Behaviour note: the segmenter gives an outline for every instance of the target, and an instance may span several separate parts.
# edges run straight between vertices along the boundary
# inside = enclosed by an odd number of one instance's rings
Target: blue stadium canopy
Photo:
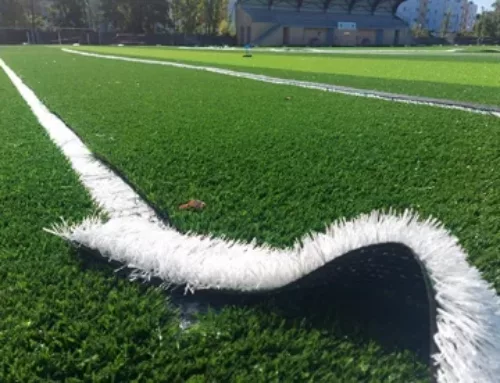
[[[248,7],[242,6],[243,10],[251,17],[253,22],[274,23],[289,27],[322,28],[330,28],[336,25],[340,22],[355,22],[358,29],[401,28],[408,27],[403,21],[390,15],[373,17],[372,15],[340,14],[335,13],[313,12],[301,12],[282,10],[270,10],[263,8]]]
[[[367,13],[375,14],[376,12],[385,11],[385,12],[395,14],[398,8],[405,0],[237,0],[237,3],[243,5],[253,5],[263,7],[270,9],[284,7],[299,10],[304,8],[320,10],[326,12],[334,10],[334,12],[351,14],[356,10],[361,10]]]

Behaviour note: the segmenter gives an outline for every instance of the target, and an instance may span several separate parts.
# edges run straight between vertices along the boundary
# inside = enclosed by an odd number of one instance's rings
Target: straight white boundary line
[[[438,308],[436,317],[437,329],[434,340],[439,351],[434,357],[437,370],[437,380],[441,383],[496,383],[500,374],[500,299],[491,285],[482,279],[478,270],[468,264],[465,253],[454,237],[435,220],[420,221],[416,215],[406,212],[402,215],[373,213],[348,221],[343,220],[333,223],[325,233],[316,233],[297,241],[294,247],[283,250],[194,235],[185,235],[158,223],[153,211],[117,176],[91,157],[90,152],[66,125],[46,108],[36,96],[1,59],[0,65],[52,139],[68,158],[84,184],[95,199],[110,214],[111,219],[106,222],[94,217],[74,226],[64,224],[55,226],[51,232],[73,243],[96,250],[104,256],[122,263],[147,276],[159,277],[168,283],[188,286],[192,289],[225,289],[237,291],[271,290],[289,284],[349,252],[367,246],[392,242],[403,244],[412,250],[425,267],[432,283]]]
[[[331,49],[325,48],[268,48],[256,46],[250,50],[264,53],[268,52],[275,53],[290,53],[313,54],[318,54],[332,55],[339,54],[368,55],[423,55],[449,55],[454,52],[456,56],[462,49],[448,49],[444,50],[420,49],[386,49],[339,49],[335,48]],[[219,51],[245,51],[245,49],[241,47],[223,46],[198,46],[179,46],[176,48],[180,50]],[[160,46],[163,48],[172,48],[167,46]],[[465,53],[468,55],[474,55],[474,53]]]
[[[188,69],[205,71],[230,76],[268,83],[279,85],[286,85],[309,89],[319,90],[347,95],[370,98],[409,104],[430,106],[439,108],[459,110],[474,113],[493,116],[500,117],[500,108],[443,100],[377,91],[346,87],[323,83],[319,83],[274,77],[207,66],[200,66],[168,61],[135,58],[126,56],[106,55],[63,48],[62,51],[83,56],[146,64],[160,65]]]
[[[37,97],[7,65],[0,58],[0,66],[29,106],[39,122],[45,129],[52,140],[61,150],[70,162],[73,169],[79,176],[81,181],[90,193],[95,203],[106,212],[111,218],[131,216],[138,216],[144,219],[159,222],[153,210],[137,196],[134,190],[100,162],[95,159],[90,151],[73,131],[68,128],[58,117],[51,113]]]

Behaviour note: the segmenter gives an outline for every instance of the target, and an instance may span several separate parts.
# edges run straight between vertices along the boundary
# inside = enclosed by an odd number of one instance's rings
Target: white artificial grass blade
[[[434,220],[419,221],[417,216],[407,212],[400,216],[375,212],[350,221],[340,221],[331,225],[326,231],[303,238],[290,249],[279,249],[195,235],[183,235],[171,228],[139,218],[116,218],[104,223],[92,218],[79,225],[53,227],[52,232],[70,242],[97,251],[104,256],[140,271],[146,276],[160,278],[167,284],[187,286],[193,292],[198,289],[219,289],[244,292],[273,290],[289,285],[348,252],[372,245],[388,243],[399,243],[409,248],[423,265],[431,281],[438,307],[436,316],[437,332],[433,338],[439,352],[433,356],[437,369],[438,382],[497,382],[500,375],[500,299],[490,285],[482,279],[478,270],[467,263],[466,255],[456,239]]]

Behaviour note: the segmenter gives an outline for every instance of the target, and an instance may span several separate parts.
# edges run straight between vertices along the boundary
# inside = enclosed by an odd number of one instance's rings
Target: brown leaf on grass
[[[179,206],[179,209],[184,210],[191,209],[198,210],[202,210],[206,205],[206,203],[200,200],[196,200],[192,199],[193,200],[190,200],[186,203]]]

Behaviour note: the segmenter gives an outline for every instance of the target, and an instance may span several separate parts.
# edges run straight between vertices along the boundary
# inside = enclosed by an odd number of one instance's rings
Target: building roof
[[[261,8],[246,6],[242,6],[243,10],[251,17],[253,22],[272,23],[290,27],[323,28],[331,28],[336,26],[340,22],[355,22],[358,29],[396,28],[404,28],[408,25],[400,19],[392,16],[343,14],[304,11],[300,12],[289,10],[270,10],[266,8]]]
[[[248,6],[256,6],[265,7],[269,9],[298,9],[302,10],[306,9],[326,12],[331,11],[335,13],[358,14],[378,14],[380,13],[395,14],[398,8],[405,0],[236,0],[238,4]]]

